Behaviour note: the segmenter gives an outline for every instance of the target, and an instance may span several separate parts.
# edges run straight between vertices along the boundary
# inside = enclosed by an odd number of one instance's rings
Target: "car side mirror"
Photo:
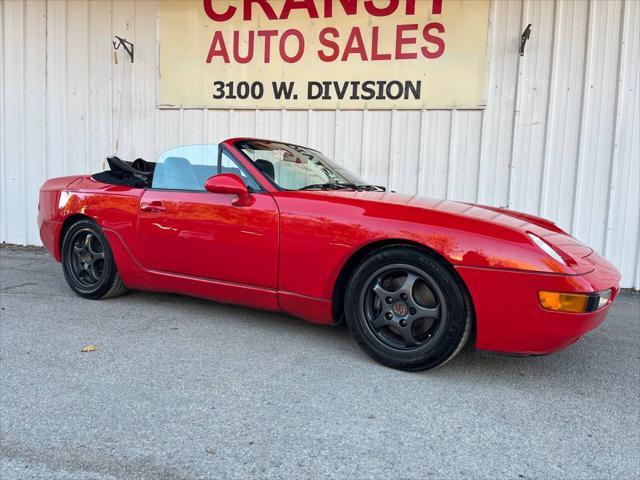
[[[233,194],[238,196],[232,203],[233,206],[244,206],[251,203],[251,199],[247,188],[244,182],[238,175],[232,174],[218,174],[208,178],[205,183],[205,189],[210,192],[224,194]]]

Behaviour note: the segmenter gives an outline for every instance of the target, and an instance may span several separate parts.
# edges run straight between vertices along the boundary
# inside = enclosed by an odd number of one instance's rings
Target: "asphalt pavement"
[[[530,478],[623,479],[640,478],[640,294],[621,294],[604,325],[564,351],[543,358],[494,357],[468,350],[439,370],[419,373],[400,372],[377,364],[359,349],[345,327],[315,326],[290,317],[175,295],[136,292],[106,301],[82,300],[66,286],[60,265],[41,250],[0,247],[0,479],[49,478],[63,479],[198,478],[233,479],[269,478],[428,479]],[[96,351],[82,354],[81,347],[96,344]]]

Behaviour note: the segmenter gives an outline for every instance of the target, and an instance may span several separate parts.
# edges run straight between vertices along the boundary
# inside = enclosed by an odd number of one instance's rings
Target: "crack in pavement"
[[[11,289],[18,288],[25,286],[37,285],[37,283],[31,282],[27,282],[21,284],[4,287],[0,288],[0,292],[3,292]]]

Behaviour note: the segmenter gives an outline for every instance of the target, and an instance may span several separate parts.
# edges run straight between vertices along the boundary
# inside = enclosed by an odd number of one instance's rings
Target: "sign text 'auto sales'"
[[[160,107],[330,109],[410,109],[433,108],[481,108],[484,104],[486,46],[488,23],[488,0],[178,0],[160,2]]]

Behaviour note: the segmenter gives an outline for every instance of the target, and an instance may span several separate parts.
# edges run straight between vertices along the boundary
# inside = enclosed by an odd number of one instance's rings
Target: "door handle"
[[[142,202],[140,207],[142,211],[147,212],[156,213],[161,212],[165,212],[167,208],[163,206],[161,202],[157,201],[154,201],[150,203]]]

